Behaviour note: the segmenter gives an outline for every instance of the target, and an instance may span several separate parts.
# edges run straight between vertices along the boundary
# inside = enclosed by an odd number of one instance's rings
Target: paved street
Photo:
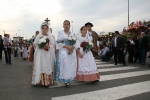
[[[150,100],[150,68],[147,67],[150,62],[150,59],[147,59],[147,65],[133,64],[127,64],[127,66],[117,65],[118,66],[113,65],[112,60],[109,62],[102,62],[99,60],[95,60],[97,64],[98,69],[100,73],[101,78],[99,83],[93,83],[95,84],[78,82],[71,83],[74,85],[70,88],[67,88],[63,86],[63,84],[56,83],[49,88],[50,89],[45,89],[44,87],[38,86],[32,86],[30,83],[31,79],[31,75],[32,65],[29,61],[25,61],[20,58],[13,58],[12,56],[12,65],[6,65],[3,56],[3,61],[0,61],[0,100],[52,100],[104,100],[117,100],[115,99],[124,100]]]

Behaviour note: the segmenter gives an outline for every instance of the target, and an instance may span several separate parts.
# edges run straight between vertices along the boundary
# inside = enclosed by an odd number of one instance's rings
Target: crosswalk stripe
[[[150,70],[145,70],[147,71],[138,71],[134,72],[122,73],[118,74],[104,75],[100,76],[100,80],[98,81],[105,81],[117,79],[126,78],[138,76],[145,75],[149,75],[150,74]],[[48,88],[50,88],[61,87],[65,85],[66,84],[58,83],[54,83],[56,84]],[[80,82],[76,81],[71,84],[71,85],[75,85],[86,84],[86,82]]]
[[[150,85],[150,81],[144,81],[146,82],[142,82],[131,84],[120,86],[106,89],[94,91],[93,92],[89,92],[77,94],[70,95],[66,96],[56,97],[52,98],[52,100],[115,100],[131,96],[143,93],[150,92],[150,88],[149,83]]]
[[[95,61],[100,61],[100,59],[95,59]]]
[[[107,64],[107,62],[96,62],[96,64]]]
[[[116,65],[112,64],[101,64],[97,65],[98,68],[105,67],[111,67],[109,66],[113,67],[116,67]]]
[[[137,69],[139,67],[135,67],[130,66],[126,67],[121,67],[117,68],[119,67],[115,68],[111,68],[103,69],[98,69],[99,72],[104,72],[113,71],[126,70],[133,69]]]
[[[145,70],[147,71],[142,71],[130,72],[117,74],[105,75],[101,76],[101,77],[100,81],[104,81],[111,80],[124,78],[133,77],[137,76],[146,75],[150,74],[150,70]]]

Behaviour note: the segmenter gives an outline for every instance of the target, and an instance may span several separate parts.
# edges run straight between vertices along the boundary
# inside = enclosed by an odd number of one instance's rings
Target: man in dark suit
[[[148,49],[148,38],[145,34],[145,32],[141,32],[141,36],[142,36],[140,43],[140,50],[141,64],[144,65],[145,65],[146,58]]]
[[[114,61],[116,66],[118,62],[117,59],[118,57],[120,59],[121,63],[123,63],[124,66],[126,66],[124,55],[124,49],[125,43],[124,39],[120,36],[119,37],[119,32],[117,31],[115,31],[114,36],[115,36],[112,40],[112,50],[114,54]]]
[[[5,37],[3,38],[4,50],[5,56],[6,64],[12,64],[11,61],[11,47],[12,43],[10,39],[9,40],[10,36],[9,34],[5,34]]]
[[[2,52],[4,47],[3,42],[2,36],[0,34],[0,60],[2,60]]]

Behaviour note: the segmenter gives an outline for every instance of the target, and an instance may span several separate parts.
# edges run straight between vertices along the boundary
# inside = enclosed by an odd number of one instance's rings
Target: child
[[[79,35],[77,40],[78,46],[77,52],[78,56],[77,55],[78,59],[78,64],[77,73],[77,77],[76,77],[78,81],[91,82],[98,82],[100,78],[99,72],[96,65],[93,55],[91,51],[89,51],[86,53],[84,52],[83,47],[81,47],[83,43],[87,43],[91,42],[91,38],[90,38],[88,34],[87,36],[87,30],[85,26],[83,26],[82,28],[81,26],[80,32],[81,30],[81,34]]]
[[[15,44],[14,49],[14,57],[17,57],[18,59],[18,51],[19,49],[18,44]]]
[[[23,45],[23,51],[22,49],[23,53],[22,51],[23,55],[23,59],[26,60],[28,59],[28,53],[27,46],[25,45]]]

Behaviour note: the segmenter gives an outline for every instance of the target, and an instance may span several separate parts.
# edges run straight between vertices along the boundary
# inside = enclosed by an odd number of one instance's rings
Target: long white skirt
[[[52,68],[50,58],[51,60],[50,55],[50,50],[48,51],[43,50],[45,49],[40,49],[37,47],[36,47],[34,55],[34,63],[32,77],[32,84],[38,84],[40,81],[40,76],[43,72],[44,73],[48,75],[50,75],[52,72]]]

